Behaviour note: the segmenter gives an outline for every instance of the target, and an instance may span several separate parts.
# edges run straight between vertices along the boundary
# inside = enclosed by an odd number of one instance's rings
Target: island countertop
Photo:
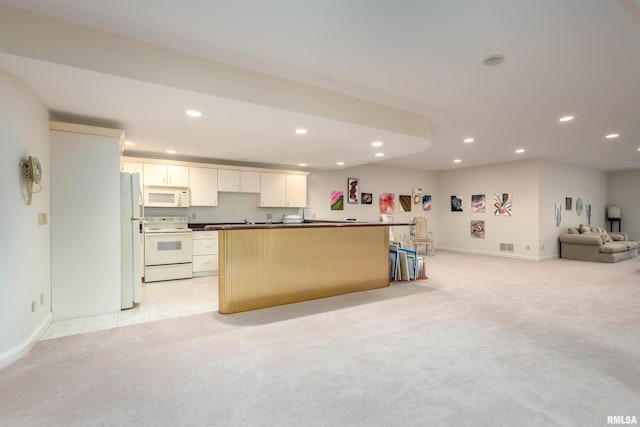
[[[383,227],[400,226],[410,226],[410,223],[397,223],[367,222],[345,221],[331,221],[314,220],[310,221],[305,221],[301,223],[288,223],[276,222],[268,223],[264,222],[256,223],[225,223],[203,224],[189,224],[189,228],[196,230],[238,230],[261,229],[294,228],[323,228],[346,227],[364,227],[379,226]]]

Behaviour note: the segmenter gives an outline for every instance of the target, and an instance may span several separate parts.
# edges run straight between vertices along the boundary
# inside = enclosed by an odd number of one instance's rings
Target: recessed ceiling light
[[[337,162],[336,161],[336,165],[341,166],[343,166],[345,163],[341,161]]]
[[[299,165],[300,167],[304,167],[308,165],[305,163],[300,163]]]
[[[636,149],[638,150],[636,151],[640,151],[640,147]]]
[[[474,138],[466,138],[462,141],[465,143],[470,143],[474,142]]]
[[[525,149],[524,149],[520,148],[522,149],[517,149],[516,148],[515,153],[520,154],[525,152]]]
[[[381,147],[383,144],[383,142],[379,141],[375,141],[370,144],[374,147]]]
[[[200,111],[194,110],[188,110],[184,113],[188,116],[194,118],[198,118],[202,116],[202,114]]]
[[[125,146],[133,146],[136,144],[133,142],[129,141],[125,141]]]
[[[374,154],[376,155],[374,156],[379,157],[383,157],[384,155],[384,153],[380,152]]]
[[[492,55],[486,58],[481,63],[487,66],[495,66],[499,65],[504,61],[505,57],[506,56],[498,54],[496,55]]]
[[[572,120],[575,118],[572,116],[564,116],[559,119],[559,122],[567,122]]]
[[[307,129],[301,128],[299,128],[295,130],[295,133],[299,135],[302,135],[307,134]]]
[[[453,162],[456,163],[461,163],[462,160],[460,159],[454,159]]]
[[[171,154],[176,154],[176,151],[174,150],[169,150],[171,149],[167,150],[166,149],[166,153]]]
[[[615,133],[610,134],[606,135],[607,140],[608,139],[612,139],[620,137],[619,136],[619,134]]]

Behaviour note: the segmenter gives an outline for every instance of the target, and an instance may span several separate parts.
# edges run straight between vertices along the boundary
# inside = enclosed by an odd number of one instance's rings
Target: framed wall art
[[[381,193],[379,197],[379,208],[381,214],[391,214],[395,213],[395,193]]]
[[[423,211],[431,211],[432,202],[432,198],[431,195],[423,195],[422,198],[422,205]]]
[[[494,215],[499,216],[512,216],[512,193],[498,193],[494,195]]]
[[[347,191],[348,197],[347,199],[348,203],[356,204],[360,202],[358,201],[359,189],[359,179],[357,178],[348,178],[348,186]]]
[[[485,194],[482,194],[478,195],[473,195],[471,196],[471,200],[472,212],[475,213],[485,213],[486,200],[486,196]]]
[[[451,211],[454,212],[461,212],[463,211],[462,198],[461,196],[452,195],[451,198]]]
[[[361,192],[361,204],[371,205],[372,203],[372,193],[367,193],[363,192],[362,194]]]
[[[331,197],[330,202],[331,210],[344,210],[344,192],[342,191],[332,191],[331,193]]]
[[[570,197],[566,197],[565,200],[565,210],[567,211],[571,211],[572,209],[572,198]]]

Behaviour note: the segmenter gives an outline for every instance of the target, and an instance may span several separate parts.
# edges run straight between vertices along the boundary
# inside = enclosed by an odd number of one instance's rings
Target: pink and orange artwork
[[[381,193],[379,197],[379,205],[380,213],[385,214],[393,214],[395,211],[395,193]]]

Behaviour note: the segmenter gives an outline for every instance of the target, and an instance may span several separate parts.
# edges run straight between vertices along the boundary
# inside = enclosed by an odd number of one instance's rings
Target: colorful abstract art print
[[[484,239],[485,237],[485,221],[483,220],[471,220],[470,233],[471,237],[473,238],[477,238]]]
[[[463,210],[463,204],[462,197],[454,195],[452,195],[451,198],[451,211],[454,212],[462,212]]]
[[[342,191],[332,191],[331,194],[331,210],[344,210],[344,192]]]
[[[365,192],[361,193],[361,204],[371,205],[373,200],[372,193],[363,193]]]
[[[432,198],[431,195],[423,195],[422,198],[422,205],[423,211],[431,211],[432,202]]]
[[[399,195],[399,198],[400,204],[404,212],[411,212],[411,204],[412,196],[410,195]]]
[[[359,179],[357,178],[348,178],[348,189],[347,187],[348,195],[348,200],[347,198],[348,203],[357,204],[358,202],[359,183]]]
[[[422,201],[422,189],[420,188],[413,188],[412,190],[413,204],[416,205],[420,205]]]
[[[379,196],[379,209],[381,214],[391,214],[395,213],[395,193],[381,193]]]
[[[471,198],[472,212],[475,213],[485,213],[486,205],[486,197],[485,193],[480,195],[472,195]]]
[[[512,193],[499,193],[494,195],[494,214],[497,216],[512,216]]]

